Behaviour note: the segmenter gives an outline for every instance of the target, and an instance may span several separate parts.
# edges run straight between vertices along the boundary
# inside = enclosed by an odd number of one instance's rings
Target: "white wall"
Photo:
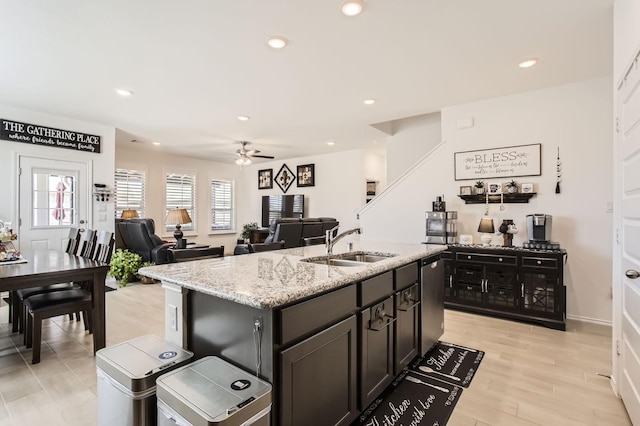
[[[388,182],[392,182],[413,165],[417,160],[430,151],[441,141],[441,115],[439,112],[394,120],[391,124],[393,135],[386,138],[387,154],[387,169],[388,173],[387,178]]]
[[[451,107],[442,111],[442,138],[446,141],[435,155],[419,167],[360,216],[364,239],[385,240],[403,242],[422,242],[425,234],[424,212],[431,209],[431,203],[437,195],[444,194],[448,210],[458,211],[458,234],[472,234],[475,242],[479,242],[478,223],[484,211],[484,204],[466,205],[457,196],[460,185],[471,185],[473,181],[454,181],[453,157],[455,152],[536,143],[542,143],[542,176],[517,178],[517,182],[532,182],[538,194],[527,204],[507,204],[505,212],[500,212],[497,204],[490,204],[490,212],[497,226],[504,219],[513,219],[520,229],[513,242],[517,246],[527,240],[525,222],[527,213],[545,213],[553,216],[552,240],[559,242],[569,253],[565,276],[568,296],[567,311],[570,316],[609,323],[611,319],[610,287],[611,283],[612,215],[604,210],[612,198],[611,110],[612,106],[611,78],[602,78],[552,88]],[[556,172],[556,153],[559,146],[563,167],[561,194],[555,194]],[[475,124],[473,128],[458,130],[457,120],[473,117]],[[503,237],[495,236],[494,241],[501,244]],[[490,181],[503,182],[509,179],[496,179]]]
[[[365,203],[366,178],[383,179],[383,174],[376,175],[376,167],[368,167],[366,177],[364,170],[365,156],[361,150],[352,150],[338,153],[259,163],[245,168],[243,172],[246,184],[241,193],[246,197],[244,203],[248,208],[241,217],[241,224],[251,222],[261,223],[261,196],[283,193],[274,181],[273,189],[258,190],[258,170],[267,169],[273,169],[274,178],[284,163],[295,174],[297,165],[314,164],[315,172],[315,187],[297,187],[296,182],[288,189],[287,194],[305,194],[305,217],[335,217],[340,223],[341,230],[346,230],[359,225],[355,214]],[[376,157],[366,157],[370,161]]]
[[[167,241],[174,241],[173,232],[166,232],[164,227],[165,211],[165,175],[170,172],[196,175],[196,185],[197,189],[196,202],[196,222],[194,231],[184,231],[185,238],[190,242],[219,246],[224,245],[226,254],[232,254],[238,237],[241,231],[241,224],[236,215],[236,229],[230,232],[210,231],[210,182],[213,178],[235,180],[237,194],[241,194],[243,190],[243,178],[240,167],[232,163],[228,164],[178,156],[154,150],[154,146],[150,145],[136,146],[127,146],[119,144],[117,149],[115,159],[115,168],[124,168],[145,171],[146,176],[145,189],[146,196],[145,203],[145,216],[154,219],[156,226],[156,234]],[[240,212],[246,207],[239,201],[235,208]],[[237,200],[242,200],[242,196],[238,196]]]
[[[3,168],[3,183],[0,187],[0,197],[3,201],[0,205],[0,219],[14,222],[14,230],[17,231],[18,216],[17,194],[18,182],[17,159],[19,155],[27,155],[46,158],[77,161],[91,161],[93,166],[93,181],[88,183],[91,191],[94,183],[105,183],[113,190],[113,179],[115,140],[115,129],[109,126],[31,111],[8,106],[0,105],[0,117],[8,120],[12,120],[65,130],[69,130],[101,136],[101,153],[91,153],[53,147],[39,146],[16,142],[0,140],[0,150],[4,159]],[[107,204],[106,221],[99,221],[98,208],[99,203],[91,196],[91,203],[92,209],[87,226],[91,228],[113,231],[114,225],[112,218],[114,213],[112,199]]]

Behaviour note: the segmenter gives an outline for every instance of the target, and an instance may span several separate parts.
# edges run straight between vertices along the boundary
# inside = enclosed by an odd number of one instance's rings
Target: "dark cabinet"
[[[418,291],[418,282],[410,287],[397,292],[394,296],[396,319],[394,326],[395,332],[394,361],[394,367],[393,369],[395,376],[412,361],[415,357],[419,355],[420,341],[419,328],[420,316],[420,299]]]
[[[393,298],[389,297],[361,311],[359,324],[360,336],[359,366],[360,370],[360,390],[359,407],[364,410],[394,379],[393,363],[394,323],[397,319],[393,316]]]
[[[527,321],[558,329],[565,330],[566,295],[563,283],[563,259],[566,254],[565,250],[543,251],[518,248],[484,247],[474,247],[450,245],[446,256],[451,259],[445,262],[445,307]]]
[[[286,426],[318,424],[320,418],[323,425],[349,425],[359,414],[356,404],[357,379],[356,364],[356,345],[357,325],[356,316],[351,316],[346,319],[300,342],[281,352],[280,424]]]

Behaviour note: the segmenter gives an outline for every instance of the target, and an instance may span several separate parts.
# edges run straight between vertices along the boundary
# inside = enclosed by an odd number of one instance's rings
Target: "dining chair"
[[[24,298],[34,294],[72,288],[74,287],[73,283],[59,283],[55,284],[14,291],[10,296],[11,302],[12,332],[24,332],[24,313],[23,302]],[[65,248],[65,252],[71,254],[75,254],[80,243],[81,234],[78,228],[70,227]],[[70,319],[73,319],[73,314],[70,314]]]
[[[27,315],[25,342],[27,347],[32,347],[32,363],[37,364],[40,360],[42,333],[42,320],[49,318],[66,314],[82,312],[85,328],[90,334],[93,330],[92,325],[93,297],[91,282],[76,283],[77,288],[61,290],[33,295],[24,299],[24,304]],[[84,257],[108,263],[111,257],[115,240],[114,233],[107,231],[93,231],[94,238],[85,243]]]

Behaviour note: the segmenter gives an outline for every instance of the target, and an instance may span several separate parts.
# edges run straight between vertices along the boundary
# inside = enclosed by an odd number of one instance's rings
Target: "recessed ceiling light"
[[[518,65],[521,68],[527,68],[532,66],[536,64],[537,63],[537,59],[533,58],[522,62]]]
[[[272,48],[275,49],[280,49],[286,46],[288,42],[286,38],[279,36],[273,36],[267,40],[267,44]]]
[[[331,146],[335,145],[335,142],[333,141],[329,141],[328,140],[327,145]]]
[[[119,88],[115,89],[115,90],[118,95],[125,97],[131,96],[133,93],[132,91],[125,89],[117,89]]]
[[[161,145],[161,143],[156,141],[151,143],[156,146],[157,146]]]
[[[247,121],[251,118],[249,116],[241,115],[242,116],[238,116],[237,119],[241,121]]]
[[[375,99],[369,98],[371,99],[367,99],[362,102],[367,105],[371,105],[375,103],[376,101]]]
[[[353,1],[348,1],[344,3],[341,7],[341,12],[346,16],[352,17],[358,15],[362,12],[363,8],[363,4],[361,1],[351,0]]]

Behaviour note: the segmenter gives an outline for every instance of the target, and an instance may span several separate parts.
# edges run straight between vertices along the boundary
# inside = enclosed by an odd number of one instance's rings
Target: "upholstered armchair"
[[[155,234],[155,223],[153,219],[149,218],[139,218],[135,219],[116,219],[116,248],[122,248],[138,254],[147,262],[152,262],[156,264],[161,264],[168,263],[168,257],[167,250],[174,245],[174,242],[168,242],[163,240]]]

